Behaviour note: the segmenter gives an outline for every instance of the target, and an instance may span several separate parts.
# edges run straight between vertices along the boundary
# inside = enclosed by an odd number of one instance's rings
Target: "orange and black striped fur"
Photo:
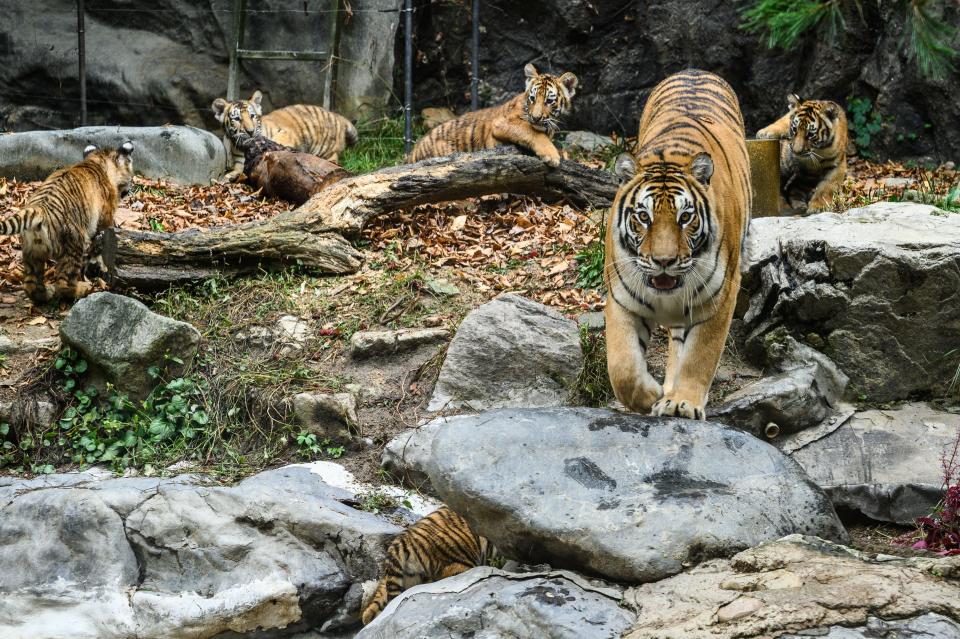
[[[728,83],[716,75],[697,70],[687,70],[668,77],[653,90],[643,111],[635,154],[618,157],[617,172],[623,181],[608,215],[604,274],[609,293],[605,309],[609,377],[616,396],[631,411],[704,419],[706,399],[726,340],[740,284],[740,260],[749,224],[751,189],[743,121],[737,97]],[[667,327],[670,335],[668,361],[663,386],[648,371],[644,356],[655,326]]]
[[[497,551],[489,541],[473,532],[466,520],[445,506],[418,521],[391,542],[387,549],[383,575],[369,600],[364,602],[362,621],[364,625],[368,624],[382,611],[389,601],[405,590],[423,583],[428,583],[459,574],[497,559]]]
[[[23,281],[25,292],[36,302],[43,302],[54,296],[74,298],[86,296],[93,286],[81,279],[91,241],[97,233],[112,226],[120,195],[126,193],[133,176],[132,158],[133,144],[126,142],[117,149],[98,149],[91,145],[84,150],[84,159],[79,163],[51,174],[30,198],[21,212],[0,222],[0,235],[21,234],[24,271]],[[44,285],[44,271],[49,260],[55,260],[54,287]]]
[[[298,151],[309,153],[337,163],[340,154],[346,147],[356,144],[358,137],[357,130],[348,119],[318,106],[308,105],[291,105],[263,115],[261,107],[262,93],[256,90],[249,101],[241,100],[230,102],[218,97],[212,104],[213,113],[224,128],[227,135],[227,150],[233,162],[231,169],[224,178],[233,181],[243,173],[244,156],[234,145],[233,140],[237,133],[243,132],[253,136],[260,135]]]
[[[532,64],[527,64],[524,69],[526,80],[525,91],[501,105],[468,113],[439,125],[426,134],[415,146],[407,160],[415,162],[431,157],[445,156],[457,152],[475,151],[506,144],[514,144],[529,149],[550,166],[559,166],[560,156],[550,138],[558,131],[561,118],[570,111],[578,80],[574,74],[567,72],[557,77],[547,74],[540,74]]]
[[[802,200],[808,212],[828,211],[833,206],[833,196],[842,185],[846,169],[846,149],[848,142],[847,119],[844,111],[836,102],[821,100],[802,100],[798,95],[789,95],[788,100],[789,113],[757,133],[758,138],[781,139],[781,191],[787,207],[795,200]]]

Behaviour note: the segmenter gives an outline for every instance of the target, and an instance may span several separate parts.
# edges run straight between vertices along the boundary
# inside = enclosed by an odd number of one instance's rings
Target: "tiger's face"
[[[111,181],[116,185],[121,196],[126,195],[132,182],[134,172],[132,158],[134,147],[132,141],[126,141],[116,148],[99,148],[94,145],[87,146],[83,152],[84,160],[98,163],[103,167]]]
[[[788,99],[790,120],[790,129],[789,136],[791,149],[796,156],[816,155],[818,150],[826,148],[832,145],[834,141],[834,130],[838,117],[838,105],[832,102],[811,100],[803,101],[798,95],[790,95]]]
[[[644,287],[657,293],[667,293],[681,288],[695,271],[698,254],[707,246],[710,235],[710,212],[712,208],[712,197],[708,189],[714,166],[709,153],[699,153],[688,162],[666,161],[659,157],[639,162],[629,154],[622,154],[616,161],[616,172],[624,182],[614,202],[616,227],[613,231],[622,252],[614,257],[617,270]]]
[[[260,135],[262,128],[262,95],[259,90],[254,92],[250,100],[241,100],[229,102],[221,98],[216,99],[212,104],[212,109],[215,116],[222,124],[228,136],[232,138],[239,133],[245,133],[252,136]]]
[[[558,77],[547,74],[540,74],[532,64],[527,64],[524,69],[526,82],[523,118],[536,130],[553,135],[559,130],[561,118],[570,112],[573,98],[578,84],[578,79],[573,73],[567,72]]]

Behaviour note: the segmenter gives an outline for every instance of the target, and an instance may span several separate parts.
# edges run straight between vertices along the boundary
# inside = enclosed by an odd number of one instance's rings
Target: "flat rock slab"
[[[960,635],[960,623],[942,615],[930,613],[907,619],[887,621],[876,617],[870,617],[864,626],[849,628],[842,626],[831,626],[824,634],[814,635],[823,639],[875,639],[879,638],[902,639],[957,639]],[[797,634],[781,635],[780,639],[809,639],[810,634],[798,635]]]
[[[474,637],[478,639],[514,637],[545,639],[616,639],[631,625],[634,615],[618,605],[622,594],[618,589],[594,586],[578,575],[564,571],[518,574],[482,566],[444,580],[411,588],[393,600],[375,620],[356,635],[356,639],[448,639],[452,637]]]
[[[599,409],[559,408],[498,410],[476,415],[447,418],[434,437],[426,470],[439,497],[512,559],[586,571],[617,580],[640,582],[662,579],[706,558],[729,555],[762,542],[799,532],[840,540],[848,538],[828,498],[793,461],[773,447],[745,433],[718,424],[673,418],[654,418]]]
[[[795,635],[851,639],[863,637],[945,639],[956,634],[909,634],[896,631],[879,633],[839,634],[831,626],[857,627],[871,624],[870,617],[889,619],[924,618],[925,628],[935,627],[926,613],[933,611],[954,621],[960,618],[960,557],[927,559],[869,558],[862,553],[816,538],[794,535],[744,551],[729,560],[714,560],[662,581],[629,589],[624,596],[625,602],[639,611],[635,626],[623,636],[627,639],[765,639]]]
[[[0,478],[0,631],[2,639],[139,639],[145,637],[279,636],[315,627],[338,633],[357,624],[360,602],[359,583],[377,577],[386,545],[401,529],[381,518],[343,504],[355,500],[355,494],[326,484],[309,467],[289,466],[257,474],[234,486],[221,486],[201,477],[153,478],[113,478],[101,471],[45,476],[34,479]]]
[[[574,386],[584,364],[578,325],[551,308],[514,294],[503,294],[467,314],[448,349],[428,407],[430,411],[461,408],[484,410],[494,408],[560,406],[568,403]]]
[[[876,520],[910,525],[918,516],[927,515],[943,496],[941,457],[949,454],[960,430],[960,415],[935,410],[922,403],[911,403],[896,409],[871,410],[856,413],[832,432],[790,453],[814,481],[827,491],[836,506],[843,506]]]
[[[754,220],[750,228],[748,269],[743,288],[751,301],[744,317],[747,355],[756,356],[768,332],[781,325],[797,336],[813,336],[850,380],[850,386],[870,401],[883,402],[904,399],[919,393],[943,396],[958,366],[956,357],[944,356],[960,345],[960,216],[928,205],[884,202],[838,214],[825,213],[801,217],[768,217]]]
[[[222,175],[225,165],[225,151],[221,140],[210,132],[187,126],[161,126],[157,127],[85,127],[69,130],[33,131],[0,136],[0,176],[22,180],[42,180],[55,170],[79,162],[82,158],[84,148],[91,144],[103,147],[116,147],[130,139],[134,145],[133,162],[135,172],[149,178],[166,178],[182,184],[206,184]]]

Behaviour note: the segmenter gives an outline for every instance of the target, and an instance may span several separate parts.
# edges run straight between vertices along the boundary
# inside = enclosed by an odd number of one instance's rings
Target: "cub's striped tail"
[[[0,235],[13,235],[20,234],[27,230],[36,228],[40,226],[40,216],[32,209],[26,209],[18,213],[0,221]]]

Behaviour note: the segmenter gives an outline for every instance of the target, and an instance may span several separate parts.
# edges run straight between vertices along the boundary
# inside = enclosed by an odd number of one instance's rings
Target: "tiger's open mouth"
[[[665,273],[659,275],[647,277],[647,285],[655,289],[662,291],[666,291],[674,289],[680,286],[682,280],[678,277],[671,276]]]

